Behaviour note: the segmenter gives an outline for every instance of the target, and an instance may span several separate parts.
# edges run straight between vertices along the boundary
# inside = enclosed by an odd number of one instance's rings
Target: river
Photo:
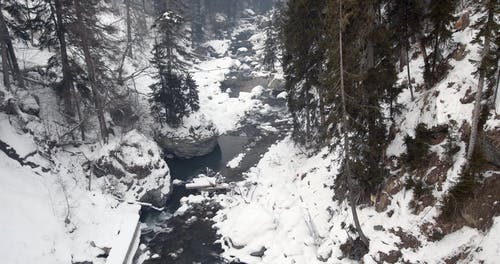
[[[136,263],[139,256],[149,250],[151,258],[142,263],[149,264],[189,264],[196,263],[205,264],[236,263],[240,262],[230,262],[221,258],[222,247],[216,242],[218,238],[213,226],[213,218],[220,206],[209,198],[201,204],[195,205],[182,214],[174,213],[179,208],[181,198],[198,193],[191,190],[186,190],[184,186],[174,184],[171,194],[167,202],[165,211],[160,212],[149,209],[143,209],[141,216],[142,227],[141,246],[136,257]],[[173,180],[188,181],[200,174],[208,168],[222,175],[226,182],[235,182],[243,180],[243,173],[258,163],[262,156],[272,144],[284,137],[290,129],[290,124],[287,118],[285,100],[276,98],[276,91],[268,89],[259,98],[263,104],[267,104],[270,110],[263,113],[259,111],[248,113],[241,122],[239,128],[219,137],[219,146],[211,153],[205,156],[187,160],[175,158],[167,160]],[[230,97],[238,97],[240,92],[248,92],[257,85],[267,86],[270,80],[263,77],[253,77],[248,74],[235,71],[226,76],[226,81],[221,84],[221,91],[231,88]],[[231,49],[236,50],[243,45],[251,52],[252,48],[248,38],[252,35],[247,32],[243,32],[236,36]],[[229,168],[225,165],[239,154],[246,153],[237,168]]]

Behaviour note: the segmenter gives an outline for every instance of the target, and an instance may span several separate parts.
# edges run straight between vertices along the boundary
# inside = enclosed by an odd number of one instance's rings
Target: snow
[[[102,162],[98,165],[110,164],[117,170],[122,172],[124,176],[114,175],[106,175],[95,180],[95,181],[112,190],[114,194],[126,201],[138,201],[151,190],[157,190],[163,195],[167,195],[170,191],[171,186],[169,169],[162,156],[162,151],[159,146],[155,142],[136,130],[133,130],[122,136],[111,138],[107,144],[102,146],[98,151],[88,154],[89,158],[95,162]],[[146,169],[150,174],[143,175],[138,173],[134,173],[134,168]]]
[[[213,177],[201,176],[200,177],[194,178],[192,181],[192,182],[186,184],[186,188],[189,189],[194,189],[199,188],[212,186],[216,186],[217,184],[217,179]]]
[[[227,258],[232,255],[247,263],[289,263],[294,260],[298,263],[314,263],[315,255],[315,239],[318,226],[327,216],[326,207],[312,211],[305,208],[312,208],[307,205],[319,203],[323,205],[329,204],[331,200],[329,188],[319,187],[314,193],[301,196],[299,190],[305,186],[298,185],[297,181],[301,174],[318,165],[321,171],[326,171],[326,165],[330,163],[329,159],[323,160],[319,155],[314,159],[308,160],[305,156],[298,154],[300,151],[294,147],[293,142],[288,138],[270,148],[256,167],[251,169],[247,174],[247,180],[239,185],[248,195],[244,197],[235,196],[221,198],[221,202],[226,207],[217,216],[218,222],[216,226],[224,239],[238,243],[237,247],[227,248],[224,254]],[[250,253],[259,251],[263,247],[267,248],[262,259],[250,256]],[[319,182],[326,179],[319,174],[307,179]],[[263,230],[255,230],[255,226],[261,226]]]
[[[220,195],[215,198],[223,207],[214,218],[224,251],[223,256],[229,259],[251,264],[258,263],[356,263],[344,258],[339,246],[352,236],[341,224],[352,225],[352,218],[347,202],[333,201],[335,179],[338,174],[341,157],[338,146],[322,149],[314,153],[308,153],[302,147],[296,146],[289,137],[272,146],[257,165],[244,174],[245,180],[237,184],[233,194]],[[496,263],[500,252],[500,217],[495,218],[493,226],[485,232],[465,226],[437,241],[429,241],[421,229],[423,224],[434,224],[439,213],[439,204],[443,194],[456,183],[465,161],[466,143],[459,140],[460,151],[454,155],[451,166],[447,172],[442,191],[433,190],[438,201],[437,205],[425,207],[419,214],[415,214],[409,203],[413,200],[413,191],[404,189],[390,197],[391,203],[386,211],[393,211],[393,216],[377,212],[373,206],[361,206],[357,208],[362,229],[370,240],[369,253],[362,258],[362,263],[380,263],[379,252],[399,251],[404,256],[398,261],[414,263],[442,263],[447,259],[465,251],[471,252],[462,263]],[[422,122],[430,128],[440,125],[449,125],[450,131],[460,136],[460,127],[463,122],[471,122],[473,102],[465,104],[460,101],[468,94],[473,94],[478,83],[473,74],[475,67],[470,61],[479,59],[479,46],[470,43],[475,32],[470,27],[464,31],[454,33],[453,37],[455,41],[467,44],[468,55],[461,61],[450,60],[452,68],[447,76],[433,87],[415,92],[415,101],[411,100],[409,90],[402,91],[397,101],[406,107],[395,119],[397,126],[395,138],[387,148],[387,156],[397,157],[405,152],[404,139],[407,135],[414,137],[417,125]],[[412,87],[422,86],[423,58],[419,57],[411,61],[410,70],[415,82]],[[420,242],[419,248],[400,249],[401,238],[390,230],[397,230],[413,236]],[[486,129],[491,130],[500,128],[498,119],[492,118],[486,121]],[[444,155],[442,146],[446,141],[429,149],[440,157]],[[399,76],[400,84],[406,77],[406,68]],[[260,128],[265,130],[268,124],[259,124]],[[287,98],[284,91],[277,98]],[[382,230],[375,230],[374,226],[381,226]],[[252,97],[250,92],[243,97]],[[470,20],[478,19],[476,14]],[[257,34],[251,38],[259,39]]]
[[[240,153],[240,154],[227,163],[227,165],[225,165],[229,168],[233,168],[231,169],[237,168],[240,164],[245,155],[245,153]]]
[[[28,167],[22,167],[15,161],[7,157],[4,153],[0,151],[0,202],[0,224],[3,228],[0,240],[0,254],[3,263],[36,263],[45,264],[70,263],[74,261],[93,261],[97,264],[105,261],[96,257],[103,253],[102,247],[114,248],[117,235],[122,229],[119,223],[138,217],[139,206],[135,205],[121,204],[110,196],[99,191],[89,192],[85,189],[87,182],[78,182],[69,177],[64,177],[51,173],[36,173]],[[18,137],[19,142],[33,142],[27,137]],[[2,126],[4,130],[10,126]]]
[[[139,216],[136,212],[123,218],[120,224],[120,232],[113,243],[114,246],[111,250],[107,259],[106,264],[127,264],[132,263],[133,255],[129,256],[131,251],[132,253],[136,250],[130,247],[137,247],[139,239]]]
[[[217,55],[222,56],[226,54],[229,48],[230,42],[229,40],[211,40],[207,42],[203,45],[210,47],[214,50]]]
[[[285,91],[282,92],[277,95],[277,98],[284,99],[286,99],[288,95],[289,94]]]
[[[3,171],[0,175],[0,223],[2,230],[0,240],[0,255],[3,263],[67,263],[71,261],[70,256],[69,239],[61,219],[54,210],[50,191],[40,176],[34,174],[29,169],[21,167],[0,151],[0,167]]]
[[[242,64],[237,60],[227,57],[222,58],[216,58],[201,62],[193,73],[193,77],[199,86],[200,108],[200,112],[204,113],[214,124],[221,135],[227,132],[238,128],[239,122],[246,112],[258,106],[260,101],[240,95],[240,98],[231,98],[228,93],[221,91],[220,86],[225,77],[230,71],[231,68],[237,67]]]
[[[37,146],[34,141],[30,140],[26,140],[27,136],[29,138],[30,136],[21,133],[13,127],[11,126],[9,121],[9,117],[3,113],[0,113],[0,140],[3,141],[15,149],[19,155],[19,156],[24,157],[29,154],[34,152],[37,150]]]

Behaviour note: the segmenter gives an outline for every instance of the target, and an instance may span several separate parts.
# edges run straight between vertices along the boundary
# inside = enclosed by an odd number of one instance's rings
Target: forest
[[[7,264],[26,263],[56,264],[263,263],[495,263],[500,250],[500,99],[498,95],[500,45],[498,0],[38,0],[0,0],[0,49],[1,53],[0,110],[0,227],[0,261]]]

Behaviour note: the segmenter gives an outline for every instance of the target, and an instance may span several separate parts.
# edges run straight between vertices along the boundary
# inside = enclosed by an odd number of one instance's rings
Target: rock
[[[399,178],[394,176],[387,181],[387,182],[385,186],[384,191],[390,195],[394,195],[403,189],[403,185]]]
[[[26,95],[20,99],[19,106],[22,112],[23,112],[30,115],[38,116],[40,112],[39,99],[34,95]]]
[[[260,257],[260,258],[264,256],[265,252],[267,249],[268,248],[262,247],[259,251],[253,252],[250,253],[251,256],[256,257]]]
[[[378,196],[378,200],[376,203],[375,208],[377,212],[382,212],[386,210],[387,210],[388,205],[391,203],[391,200],[388,194],[386,193],[381,193],[379,197]]]
[[[381,225],[376,225],[372,227],[374,228],[373,229],[376,231],[385,231],[385,228]]]
[[[466,45],[461,43],[459,43],[456,49],[453,51],[452,56],[454,60],[459,61],[463,60],[465,57],[467,53],[466,50]]]
[[[97,177],[94,181],[124,200],[146,202],[158,207],[163,207],[165,203],[171,187],[169,169],[162,157],[162,152],[158,145],[153,141],[135,130],[133,130],[122,137],[113,139],[106,145],[102,147],[100,151],[92,160],[92,172]]]
[[[267,86],[268,86],[269,89],[276,90],[283,90],[285,84],[283,79],[275,78],[274,78],[270,80]]]
[[[358,238],[354,240],[353,241],[350,237],[345,243],[340,245],[340,249],[342,252],[344,257],[346,257],[352,260],[360,261],[363,257],[365,255],[369,252],[367,245],[366,245]]]
[[[215,150],[218,145],[218,133],[212,122],[205,119],[202,115],[201,117],[196,117],[197,121],[192,123],[198,124],[190,126],[188,125],[175,129],[169,128],[164,128],[156,132],[155,139],[158,144],[167,152],[181,158],[188,159],[201,156],[205,156]]]
[[[486,134],[482,132],[479,138],[480,149],[482,153],[484,158],[490,163],[500,168],[500,132],[496,131],[494,132],[490,132]]]
[[[460,18],[455,22],[454,27],[457,31],[462,31],[469,26],[470,22],[470,14],[468,11],[463,14],[462,14]]]
[[[397,263],[402,256],[402,255],[401,251],[393,250],[392,249],[389,253],[379,252],[379,259],[380,263]]]
[[[166,135],[160,135],[155,138],[158,144],[168,152],[173,154],[178,157],[188,159],[201,156],[204,156],[212,152],[218,145],[218,138],[217,134],[201,138],[187,137],[185,138],[172,136],[170,133]]]

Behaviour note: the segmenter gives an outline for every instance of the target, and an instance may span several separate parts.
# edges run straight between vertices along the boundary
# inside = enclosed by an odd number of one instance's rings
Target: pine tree
[[[266,69],[270,71],[275,71],[275,65],[277,58],[277,40],[275,34],[275,29],[271,20],[266,28],[266,39],[264,45],[264,51],[263,64]]]
[[[187,53],[180,44],[186,41],[186,36],[182,34],[181,28],[184,22],[183,17],[172,11],[165,11],[158,19],[154,27],[157,36],[153,51],[153,57],[151,64],[157,69],[154,78],[158,81],[151,85],[152,92],[151,105],[151,110],[157,121],[163,125],[165,123],[170,126],[175,128],[182,124],[183,118],[189,115],[193,111],[197,111],[199,108],[197,89],[196,84],[189,74],[184,77],[182,77],[186,64],[182,55]]]
[[[428,20],[432,23],[431,31],[425,39],[425,45],[428,44],[432,46],[431,61],[427,61],[424,70],[424,78],[427,84],[431,86],[437,82],[439,78],[446,70],[446,64],[443,60],[442,52],[444,43],[445,44],[451,39],[452,33],[450,26],[452,22],[456,19],[453,14],[455,10],[457,2],[456,0],[442,0],[438,1],[430,1],[428,5],[429,11],[426,16]]]
[[[303,0],[290,0],[284,15],[284,24],[282,29],[283,57],[283,65],[286,83],[285,88],[288,93],[288,106],[292,116],[294,125],[293,134],[294,139],[299,142],[313,144],[320,143],[324,136],[324,99],[325,93],[323,85],[320,81],[324,60],[324,51],[322,48],[324,38],[323,25],[323,10],[325,6],[324,0],[314,2]]]
[[[0,47],[2,50],[2,61],[4,77],[4,83],[7,88],[10,88],[10,82],[9,78],[11,70],[13,76],[16,80],[19,87],[24,88],[24,79],[22,75],[12,41],[12,37],[18,37],[23,40],[29,40],[29,35],[25,26],[26,22],[24,18],[24,15],[26,11],[25,6],[14,0],[6,0],[1,2],[0,3]],[[4,16],[4,11],[9,15],[8,17]]]
[[[410,91],[412,100],[414,99],[413,88],[411,84],[410,65],[410,58],[409,54],[410,44],[409,39],[418,35],[421,30],[421,18],[423,15],[423,11],[421,2],[417,0],[397,0],[393,1],[390,1],[388,5],[388,24],[389,28],[392,33],[392,38],[396,45],[395,49],[398,51],[400,59],[400,70],[405,64],[407,67],[407,80],[408,78],[407,86]]]
[[[184,79],[184,92],[186,100],[186,104],[189,106],[190,112],[194,112],[198,111],[200,107],[199,104],[198,87],[196,83],[190,74],[186,74],[185,78]]]
[[[481,61],[477,62],[478,68],[477,72],[478,78],[478,83],[473,113],[467,156],[467,163],[466,167],[468,167],[473,157],[477,142],[478,137],[481,128],[479,124],[482,110],[483,89],[484,87],[485,79],[489,79],[489,83],[494,85],[496,83],[495,76],[498,65],[498,22],[495,21],[495,14],[498,14],[497,0],[486,0],[484,4],[486,11],[486,16],[480,19],[475,27],[479,28],[479,32],[475,37],[474,41],[478,43],[482,43],[482,52]],[[484,38],[484,42],[480,40]]]

